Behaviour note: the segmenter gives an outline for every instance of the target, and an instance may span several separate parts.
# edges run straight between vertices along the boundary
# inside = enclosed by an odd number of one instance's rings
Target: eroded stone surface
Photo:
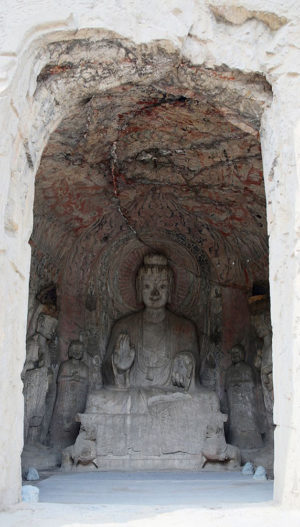
[[[32,467],[29,467],[28,471],[26,475],[26,480],[29,481],[36,481],[40,479],[39,476],[39,474],[36,468]]]
[[[35,503],[39,501],[39,491],[38,487],[31,485],[25,485],[23,486],[22,487],[22,501],[29,503]]]
[[[46,120],[60,113],[66,116],[53,133],[44,152],[36,182],[35,221],[31,241],[33,250],[31,292],[56,288],[58,296],[59,338],[60,361],[65,359],[69,342],[76,337],[83,340],[88,367],[90,391],[102,385],[101,365],[108,343],[108,337],[115,319],[142,307],[135,297],[134,283],[138,265],[149,250],[163,251],[170,261],[176,285],[170,308],[179,315],[184,314],[196,322],[201,353],[198,357],[204,386],[211,388],[224,400],[224,373],[229,358],[226,354],[232,345],[243,340],[251,354],[250,337],[251,330],[247,300],[254,283],[266,283],[268,254],[264,189],[258,128],[262,111],[270,99],[270,87],[261,75],[247,75],[221,67],[212,70],[180,61],[177,50],[164,42],[147,46],[136,46],[127,40],[114,38],[108,34],[101,40],[100,49],[107,59],[100,64],[96,59],[100,44],[89,38],[62,41],[48,47],[48,62],[37,79],[36,100],[48,98],[50,114],[44,116]],[[53,432],[52,444],[58,443],[62,427],[55,425],[58,434]],[[218,297],[213,295],[214,283],[219,287]],[[57,405],[53,419],[54,423],[60,411]],[[73,421],[74,430],[79,426]]]
[[[32,442],[39,442],[45,439],[48,431],[49,423],[49,418],[51,418],[55,396],[55,385],[56,377],[50,352],[50,343],[54,336],[57,325],[57,319],[43,313],[40,313],[37,320],[37,325],[35,334],[27,340],[27,348],[26,359],[22,373],[22,377],[24,384],[24,439],[25,443]]]
[[[27,243],[31,227],[31,214],[34,174],[49,133],[56,128],[63,108],[63,83],[57,83],[56,99],[46,88],[32,106],[37,76],[48,61],[47,42],[62,40],[55,30],[64,31],[63,40],[72,40],[75,32],[77,40],[91,25],[117,31],[139,42],[168,38],[174,48],[179,46],[184,59],[189,58],[194,65],[203,64],[205,69],[212,68],[212,79],[221,64],[226,64],[229,68],[262,73],[268,77],[275,95],[271,109],[264,114],[261,131],[264,161],[264,171],[268,202],[268,222],[270,237],[272,312],[275,362],[274,373],[275,392],[282,393],[275,401],[275,421],[277,425],[277,471],[276,496],[288,503],[299,501],[295,463],[298,455],[299,416],[297,367],[299,346],[298,323],[299,299],[294,293],[297,289],[298,263],[296,258],[298,225],[297,176],[298,135],[297,122],[299,116],[298,97],[299,58],[298,43],[299,9],[294,2],[262,2],[258,0],[250,3],[246,0],[238,4],[248,11],[274,13],[275,17],[285,17],[292,22],[281,27],[280,31],[271,31],[256,18],[237,26],[218,21],[203,2],[197,2],[196,10],[186,4],[170,12],[168,3],[158,9],[155,3],[141,3],[141,16],[112,3],[108,8],[88,6],[72,1],[72,11],[67,3],[58,7],[55,2],[33,10],[30,1],[23,5],[4,22],[2,38],[4,52],[1,61],[1,89],[7,90],[1,99],[1,121],[6,132],[1,136],[1,164],[4,174],[0,199],[3,226],[1,240],[4,246],[0,256],[4,271],[1,286],[1,298],[5,298],[8,308],[1,319],[1,329],[4,336],[1,369],[5,374],[1,387],[4,401],[14,401],[13,413],[8,403],[4,406],[1,420],[6,426],[0,449],[5,469],[1,475],[1,490],[8,503],[15,501],[20,488],[17,478],[20,473],[19,456],[22,447],[21,418],[23,406],[20,375],[24,362],[27,283],[30,256]],[[60,237],[62,250],[56,253],[35,248],[45,265],[38,265],[44,284],[50,276],[59,276],[58,266],[74,242],[71,237],[68,246],[66,233]],[[92,361],[99,365],[100,356],[95,353],[95,340],[100,340],[102,353],[106,346],[99,336],[94,323],[84,330],[84,337],[88,343]],[[216,331],[212,333],[214,347],[208,355],[208,364],[219,360],[220,350],[217,327],[219,312],[215,309],[213,323]],[[85,306],[95,306],[95,284],[93,279],[88,285]],[[64,357],[75,326],[70,328],[69,317],[62,347]],[[66,89],[65,94],[69,106],[77,102]],[[94,367],[93,383],[100,385],[101,380]],[[84,81],[75,83],[81,91],[87,77],[80,75]],[[61,226],[53,221],[53,231],[61,233]],[[236,123],[236,117],[226,107],[231,122]],[[41,230],[40,240],[44,239],[43,232],[50,231],[45,220],[45,231]],[[243,92],[243,101],[247,101],[247,87]],[[220,88],[218,95],[222,98],[226,90]],[[85,93],[90,91],[91,84],[87,81]],[[251,89],[255,100],[260,95]],[[218,385],[220,374],[212,381]],[[95,41],[100,36],[95,30],[94,35]],[[236,92],[244,88],[239,84]],[[5,459],[11,460],[8,468]],[[57,24],[58,10],[61,18]],[[293,298],[293,302],[283,301]]]
[[[128,470],[139,469],[200,469],[209,461],[227,462],[226,467],[238,468],[240,461],[239,448],[226,444],[223,425],[228,417],[220,413],[218,399],[215,393],[199,386],[199,355],[196,332],[192,322],[174,314],[165,307],[171,300],[174,277],[166,257],[160,254],[147,254],[136,278],[137,295],[144,304],[143,310],[122,318],[114,324],[103,365],[103,376],[106,386],[101,390],[90,392],[85,413],[78,416],[82,427],[74,445],[63,451],[63,469],[76,468],[80,465],[88,465],[92,468]]]
[[[255,398],[255,388],[253,371],[249,365],[245,363],[245,354],[243,346],[235,346],[231,351],[231,356],[232,364],[226,372],[226,381],[225,385],[228,400],[229,418],[229,436],[232,443],[242,449],[255,449],[263,446],[262,437],[259,428],[258,410]]]
[[[79,341],[71,341],[68,352],[68,360],[64,361],[60,366],[57,377],[57,393],[50,430],[50,443],[57,448],[63,448],[73,443],[78,434],[79,426],[75,419],[78,412],[83,412],[85,409],[88,387],[89,374],[87,365],[81,360],[83,356],[83,344]]]

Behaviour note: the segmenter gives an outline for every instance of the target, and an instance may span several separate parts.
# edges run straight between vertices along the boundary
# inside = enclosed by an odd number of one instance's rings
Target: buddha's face
[[[155,271],[145,273],[142,280],[142,299],[145,306],[154,309],[159,309],[163,307],[167,304],[169,295],[169,286],[167,274],[163,272]]]
[[[231,359],[233,364],[236,364],[244,360],[244,354],[243,350],[238,347],[234,347],[231,351]]]
[[[83,346],[81,342],[79,341],[74,341],[70,344],[68,354],[69,358],[73,358],[79,360],[82,358],[83,354]]]
[[[270,317],[267,315],[257,315],[255,319],[255,327],[258,337],[262,339],[270,334],[271,323],[270,322]]]
[[[57,320],[48,315],[41,313],[38,318],[36,331],[45,338],[49,340],[53,338],[55,331],[57,323]]]

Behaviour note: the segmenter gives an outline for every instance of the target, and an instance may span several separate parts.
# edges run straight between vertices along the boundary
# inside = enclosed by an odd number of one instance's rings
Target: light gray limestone
[[[50,316],[40,312],[37,321],[36,331],[34,335],[27,340],[27,350],[26,359],[21,376],[24,384],[23,392],[24,396],[24,439],[25,443],[32,442],[40,442],[43,436],[47,435],[48,424],[47,420],[48,412],[52,413],[49,397],[55,389],[55,374],[51,362],[49,344],[53,338],[57,327],[57,320]],[[48,406],[46,403],[48,397]]]
[[[10,5],[3,19],[1,46],[1,121],[3,132],[1,139],[1,167],[3,176],[0,199],[1,215],[1,298],[5,299],[5,309],[1,321],[1,402],[1,421],[7,424],[0,439],[2,506],[17,502],[20,495],[20,454],[22,450],[23,410],[24,403],[20,375],[25,358],[25,324],[27,305],[30,252],[28,241],[32,225],[32,207],[36,169],[49,133],[57,126],[59,119],[56,114],[52,119],[49,111],[50,103],[44,100],[34,108],[33,100],[37,77],[46,60],[47,50],[42,48],[50,41],[69,39],[92,28],[94,40],[99,39],[99,32],[105,30],[119,33],[138,42],[147,43],[152,40],[166,39],[180,48],[180,56],[192,62],[213,68],[219,65],[240,70],[263,73],[272,85],[274,96],[272,106],[264,113],[260,132],[264,165],[264,176],[267,197],[272,315],[273,332],[275,407],[274,421],[276,428],[275,469],[275,498],[287,505],[300,504],[298,463],[300,414],[298,381],[299,361],[299,267],[299,96],[299,4],[293,1],[242,0],[230,6],[219,1],[190,3],[180,1],[163,4],[155,1],[141,2],[139,11],[134,9],[131,2],[112,2],[106,7],[79,0],[62,5],[57,0],[46,3],[30,2]],[[34,154],[34,168],[28,166],[23,144],[23,138],[28,138]],[[217,16],[210,7],[218,3]],[[40,141],[31,141],[33,132]],[[34,115],[39,115],[39,127]]]
[[[259,481],[263,481],[267,480],[267,477],[265,468],[262,466],[258,466],[255,471],[254,476],[253,474],[253,479]]]
[[[254,316],[254,324],[258,337],[264,341],[261,349],[258,349],[255,365],[260,372],[261,382],[265,407],[266,411],[268,428],[268,438],[271,442],[273,438],[273,430],[274,426],[273,419],[274,394],[273,381],[273,372],[272,349],[272,334],[270,317],[268,313],[264,313]]]
[[[200,386],[199,379],[199,355],[195,328],[191,322],[170,312],[166,307],[171,295],[173,275],[164,255],[150,254],[145,256],[143,265],[139,269],[137,277],[137,292],[145,306],[143,310],[118,321],[114,325],[103,366],[103,374],[106,384],[102,390],[91,392],[88,397],[86,411],[78,415],[81,425],[81,431],[74,445],[66,449],[63,454],[63,469],[90,464],[90,469],[164,469],[171,468],[200,469],[209,461],[226,463],[226,468],[239,466],[240,458],[238,448],[226,444],[223,425],[228,416],[221,414],[216,394]]]
[[[29,503],[37,503],[39,500],[39,488],[31,485],[23,485],[22,488],[22,501]]]
[[[78,436],[79,426],[75,419],[77,412],[83,412],[85,408],[88,388],[88,367],[83,361],[83,344],[79,341],[72,341],[69,346],[68,354],[69,358],[60,365],[57,378],[57,394],[50,430],[50,441],[56,448],[70,446]]]
[[[259,448],[263,446],[263,443],[258,424],[258,416],[254,390],[254,379],[251,367],[244,362],[245,354],[243,347],[239,345],[232,348],[231,353],[232,364],[228,369],[226,373],[226,390],[228,402],[229,414],[229,419],[230,441],[240,448]]]
[[[245,475],[253,475],[254,473],[254,468],[253,463],[249,462],[246,462],[242,469],[242,474]]]
[[[39,476],[39,474],[36,468],[32,467],[29,467],[28,471],[26,475],[26,480],[29,481],[36,481],[40,479]]]

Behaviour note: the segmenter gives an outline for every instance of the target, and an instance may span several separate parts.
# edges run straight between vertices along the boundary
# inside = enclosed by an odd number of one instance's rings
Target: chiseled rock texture
[[[23,485],[22,488],[22,501],[24,502],[31,503],[35,503],[39,501],[39,488],[35,486],[31,485]]]
[[[34,467],[30,467],[26,475],[26,480],[29,481],[36,481],[40,479],[39,477],[39,473],[38,472]]]
[[[33,321],[37,308],[33,304],[45,283],[52,283],[57,295],[58,338],[59,360],[66,359],[66,347],[72,339],[82,338],[90,373],[89,386],[93,390],[101,385],[100,367],[114,320],[140,308],[135,296],[134,279],[143,256],[150,251],[161,251],[168,256],[175,276],[175,293],[172,299],[172,310],[193,320],[198,327],[202,364],[202,383],[217,392],[220,399],[225,400],[224,379],[230,346],[244,338],[250,342],[250,322],[247,297],[256,283],[266,285],[268,281],[268,249],[265,196],[259,135],[260,117],[271,100],[271,87],[261,74],[242,73],[224,66],[213,69],[194,65],[181,57],[179,51],[165,42],[135,45],[132,41],[108,34],[95,44],[92,36],[50,44],[48,61],[37,78],[36,100],[45,105],[49,98],[53,100],[52,115],[66,115],[51,135],[44,151],[36,177],[33,231],[30,240],[32,255],[30,294]],[[53,422],[58,431],[51,438],[61,443],[62,427]],[[209,356],[215,361],[214,380],[210,379]],[[213,304],[218,304],[219,316],[212,316]],[[99,60],[99,45],[105,59]],[[219,294],[213,292],[217,283]]]
[[[232,4],[220,1],[142,1],[137,8],[128,0],[101,5],[77,0],[63,2],[30,0],[21,6],[12,4],[2,19],[0,48],[0,94],[1,138],[0,255],[2,272],[0,290],[6,308],[1,312],[0,387],[1,412],[0,463],[4,468],[0,476],[1,506],[15,503],[21,496],[20,457],[22,447],[23,406],[21,373],[25,359],[26,321],[29,295],[28,331],[30,335],[39,310],[57,317],[60,360],[66,359],[68,343],[80,334],[86,345],[93,387],[100,386],[99,368],[113,320],[135,309],[133,266],[149,249],[164,250],[173,265],[178,286],[173,311],[181,310],[198,325],[204,359],[211,343],[225,351],[250,332],[247,296],[255,284],[264,287],[268,280],[268,234],[273,340],[275,403],[275,498],[287,504],[300,504],[300,482],[297,467],[299,435],[299,321],[300,299],[297,291],[299,214],[297,165],[300,161],[299,100],[299,28],[300,8],[293,1],[247,0]],[[57,302],[37,301],[36,296],[49,283],[55,291]],[[29,281],[31,251],[33,278]],[[218,335],[222,318],[222,336]],[[219,391],[222,396],[222,374]]]

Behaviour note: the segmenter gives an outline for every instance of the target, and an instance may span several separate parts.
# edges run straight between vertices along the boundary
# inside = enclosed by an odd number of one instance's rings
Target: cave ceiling
[[[100,245],[112,243],[126,233],[151,247],[151,239],[171,237],[188,246],[198,245],[207,256],[220,283],[230,283],[250,287],[254,281],[267,280],[268,254],[265,195],[259,133],[261,107],[258,111],[256,100],[226,92],[224,86],[210,93],[201,88],[201,70],[197,69],[198,81],[190,81],[196,70],[186,66],[186,72],[181,68],[180,76],[174,69],[155,81],[125,82],[119,86],[78,98],[52,134],[44,151],[36,179],[34,214],[34,228],[31,241],[35,254],[47,253],[57,267],[62,264],[68,250],[88,233],[97,228],[97,239]],[[48,80],[49,67],[41,81]],[[230,72],[218,76],[230,79]],[[263,83],[259,81],[260,89],[265,90]]]

